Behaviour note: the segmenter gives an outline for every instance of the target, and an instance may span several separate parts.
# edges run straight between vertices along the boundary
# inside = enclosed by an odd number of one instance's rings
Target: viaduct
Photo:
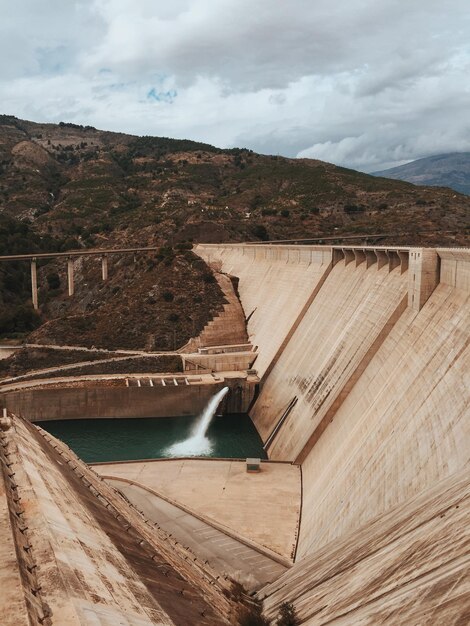
[[[105,281],[108,277],[108,257],[112,255],[135,254],[149,252],[155,252],[160,248],[156,247],[134,247],[130,248],[108,249],[89,249],[50,253],[37,253],[14,255],[0,256],[0,262],[17,261],[29,261],[31,268],[31,278],[32,302],[35,309],[39,309],[37,278],[37,261],[49,259],[66,259],[67,263],[68,293],[71,297],[74,293],[74,262],[77,258],[84,257],[99,257],[101,261],[102,280]]]

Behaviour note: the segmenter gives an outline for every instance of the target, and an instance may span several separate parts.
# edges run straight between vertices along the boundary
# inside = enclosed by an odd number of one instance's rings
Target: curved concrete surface
[[[470,383],[470,294],[441,284],[418,314],[408,309],[396,325],[308,456],[303,464],[304,490],[304,513],[299,546],[299,556],[306,555],[312,550],[360,526],[393,506],[400,504],[464,467],[469,460],[470,420],[469,392]]]
[[[94,464],[93,469],[102,476],[111,476],[136,482],[201,516],[210,523],[214,522],[224,529],[279,555],[288,562],[293,559],[297,541],[301,500],[301,480],[300,467],[285,463],[262,462],[260,473],[246,473],[246,461],[210,459],[159,459],[161,460]]]
[[[397,311],[403,310],[402,303],[407,293],[407,277],[396,267],[391,273],[385,265],[378,271],[376,266],[367,269],[365,263],[355,267],[353,263],[346,265],[342,262],[334,267],[270,374],[252,411],[253,420],[264,440],[271,433],[285,406],[296,396],[298,401],[269,449],[270,458],[295,461],[314,432],[324,420],[330,419],[338,405],[380,333]]]
[[[470,526],[468,522],[470,511],[470,472],[464,470],[437,484],[417,497],[391,510],[360,529],[326,545],[297,563],[274,583],[263,589],[260,595],[265,598],[265,608],[269,616],[274,618],[280,604],[286,600],[295,604],[301,623],[310,626],[319,626],[323,624],[374,626],[384,624],[398,626],[464,625],[469,623],[470,575]]]
[[[59,441],[20,418],[4,418],[0,432],[0,529],[3,560],[0,564],[0,579],[3,583],[0,602],[0,623],[4,626],[29,626],[36,624],[55,626],[113,625],[138,626],[203,624],[209,626],[233,623],[229,616],[232,604],[229,598],[227,581],[216,579],[216,574],[161,530],[149,523],[118,494]],[[17,560],[16,573],[11,559]]]
[[[268,604],[271,617],[285,599],[293,600],[306,624],[339,623],[381,623],[388,620],[398,624],[436,623],[428,616],[456,616],[455,624],[468,622],[468,585],[464,586],[463,572],[468,572],[468,544],[462,534],[462,511],[448,516],[446,498],[451,498],[455,484],[463,494],[462,474],[468,479],[470,428],[470,249],[404,249],[332,247],[332,268],[300,317],[283,298],[291,291],[274,278],[274,269],[290,250],[279,251],[268,269],[270,251],[254,245],[248,253],[245,246],[207,246],[203,255],[240,277],[239,290],[244,309],[276,310],[280,323],[270,322],[273,336],[279,327],[286,340],[259,332],[258,352],[275,356],[274,363],[269,366],[251,415],[267,447],[270,458],[295,461],[302,464],[303,488],[299,543],[294,567],[280,581]],[[429,543],[418,527],[413,538],[405,537],[401,546],[387,545],[386,525],[406,534],[406,516],[386,517],[389,511],[404,511],[408,517],[428,512],[432,520],[426,532],[435,533]],[[370,526],[384,541],[383,553],[356,567],[353,559]],[[309,275],[298,254],[296,269],[291,278],[301,295]],[[349,556],[335,573],[334,585],[321,580],[340,557],[341,545]],[[427,573],[417,583],[411,578],[402,596],[399,578],[421,568]],[[447,486],[424,502],[418,499],[442,480]],[[417,589],[423,589],[422,606],[413,605]],[[317,568],[316,555],[325,559],[325,568]],[[458,534],[460,546],[453,552],[450,546]],[[378,597],[369,606],[367,598]],[[388,605],[388,589],[393,588]]]
[[[160,497],[143,486],[107,476],[106,481],[122,493],[147,517],[172,536],[222,576],[227,576],[241,583],[250,592],[257,590],[266,584],[273,581],[286,571],[286,567],[268,556],[224,533],[217,528]]]

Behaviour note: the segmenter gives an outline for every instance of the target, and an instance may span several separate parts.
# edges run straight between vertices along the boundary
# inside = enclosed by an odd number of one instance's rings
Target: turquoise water
[[[98,462],[158,458],[165,458],[169,456],[168,448],[174,444],[188,438],[197,418],[185,416],[181,417],[159,418],[79,419],[40,422],[40,426],[67,444],[80,458],[89,463]],[[260,438],[249,416],[245,414],[215,416],[206,434],[212,445],[211,451],[204,456],[231,458],[242,458],[251,457],[266,458]]]

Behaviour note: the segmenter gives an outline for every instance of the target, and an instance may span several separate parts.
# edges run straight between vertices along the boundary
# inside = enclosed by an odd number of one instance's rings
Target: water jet
[[[225,386],[211,398],[199,417],[194,426],[189,437],[185,440],[174,444],[168,448],[166,452],[168,457],[195,456],[204,456],[210,454],[212,447],[212,443],[207,436],[207,432],[211,422],[222,400],[229,391],[229,387]]]

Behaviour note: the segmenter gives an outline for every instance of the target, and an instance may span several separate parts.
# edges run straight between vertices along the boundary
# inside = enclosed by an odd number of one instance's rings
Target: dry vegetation
[[[41,316],[33,314],[29,301],[29,269],[26,264],[0,266],[0,335],[23,337],[33,330],[32,342],[130,349],[173,350],[195,335],[222,306],[224,297],[205,264],[190,252],[190,242],[201,242],[337,237],[354,234],[386,234],[379,243],[422,245],[468,245],[470,198],[444,188],[416,187],[408,183],[373,177],[318,161],[259,155],[243,149],[222,150],[195,142],[104,132],[71,124],[38,124],[0,115],[0,254],[21,251],[138,245],[159,246],[158,254],[110,260],[110,281],[102,283],[97,260],[77,261],[75,297],[65,296],[65,263],[49,263],[39,268]]]

